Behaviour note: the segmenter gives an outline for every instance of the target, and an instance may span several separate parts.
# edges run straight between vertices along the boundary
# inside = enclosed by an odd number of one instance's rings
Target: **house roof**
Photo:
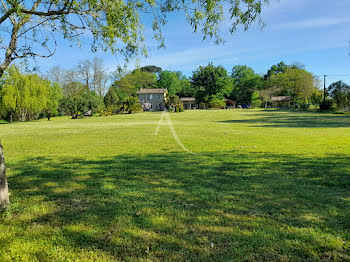
[[[181,100],[181,102],[194,102],[197,100],[193,97],[182,97]]]
[[[271,101],[274,102],[286,102],[291,101],[291,96],[277,96],[275,97],[271,97]]]
[[[137,94],[162,94],[167,93],[167,89],[165,88],[140,88],[137,92]]]
[[[236,104],[236,101],[235,101],[228,99],[225,98],[224,101],[225,102],[233,105]]]

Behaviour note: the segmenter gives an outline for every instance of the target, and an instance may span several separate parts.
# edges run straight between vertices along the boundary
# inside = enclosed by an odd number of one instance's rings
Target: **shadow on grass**
[[[39,239],[34,237],[36,228],[44,227],[45,231],[39,237],[47,239],[47,250],[62,247],[67,253],[82,252],[97,252],[101,256],[123,260],[182,261],[241,261],[319,260],[350,259],[350,192],[350,156],[332,156],[308,159],[295,155],[255,154],[253,159],[251,155],[214,153],[215,158],[191,156],[179,153],[168,154],[126,155],[100,160],[35,158],[9,166],[16,171],[9,179],[10,187],[16,200],[27,207],[20,212],[27,213],[3,222],[10,227],[19,223],[25,232],[19,233],[30,239],[29,246]],[[62,254],[51,252],[51,258],[61,258]],[[40,211],[42,203],[51,207]]]
[[[350,115],[323,115],[319,113],[314,113],[282,111],[267,111],[266,113],[264,112],[257,114],[251,114],[255,118],[247,119],[231,120],[221,121],[219,122],[228,123],[243,123],[254,124],[257,126],[265,127],[302,128],[318,128],[322,127],[327,128],[350,127]]]

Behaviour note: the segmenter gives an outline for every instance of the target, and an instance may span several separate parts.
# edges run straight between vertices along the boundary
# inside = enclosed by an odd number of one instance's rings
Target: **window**
[[[150,100],[152,100],[152,94],[150,94],[149,97]]]
[[[161,99],[161,95],[159,93],[158,95],[158,99]]]

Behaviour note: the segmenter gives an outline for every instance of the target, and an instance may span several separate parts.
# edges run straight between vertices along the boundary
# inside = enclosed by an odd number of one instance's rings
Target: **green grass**
[[[0,124],[0,136],[4,146],[12,205],[8,211],[0,216],[0,261],[350,261],[350,115],[342,115],[280,111],[238,110],[205,111],[198,110],[170,114],[177,133],[185,146],[197,155],[185,153],[175,141],[166,122],[161,125],[158,136],[154,135],[161,113],[145,113],[73,120],[64,117],[26,123]]]

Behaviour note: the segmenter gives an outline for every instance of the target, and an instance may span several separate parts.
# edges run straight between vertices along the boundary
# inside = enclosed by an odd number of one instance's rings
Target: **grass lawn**
[[[350,261],[350,116],[285,111],[233,110],[199,110],[170,114],[175,129],[184,146],[197,155],[186,152],[177,144],[165,119],[161,124],[158,135],[154,134],[162,113],[145,113],[73,120],[63,117],[26,123],[0,124],[0,136],[4,146],[12,204],[9,210],[0,216],[0,261]]]

